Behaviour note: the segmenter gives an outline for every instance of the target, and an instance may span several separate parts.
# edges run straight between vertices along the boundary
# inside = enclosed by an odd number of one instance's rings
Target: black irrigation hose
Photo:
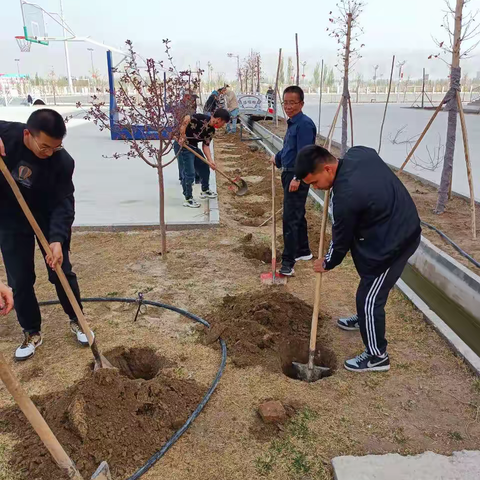
[[[433,226],[421,220],[421,224],[434,231],[437,233],[449,244],[461,255],[472,263],[478,268],[480,268],[480,263],[463,250],[454,242],[446,235],[440,230]]]
[[[137,480],[147,472],[158,460],[162,458],[165,454],[176,442],[191,425],[201,412],[209,400],[216,388],[225,369],[227,356],[227,349],[226,344],[223,339],[219,338],[222,354],[221,363],[214,380],[201,401],[182,427],[174,433],[174,435],[164,444],[162,448],[149,458],[146,463],[131,476],[125,480]],[[139,295],[139,299],[111,297],[113,298],[99,297],[81,299],[83,303],[94,302],[109,302],[138,303],[140,308],[141,305],[149,305],[173,311],[182,315],[203,325],[210,329],[210,324],[205,320],[187,311],[174,306],[148,300],[144,300],[142,295]],[[46,301],[38,303],[42,306],[56,305],[61,303],[57,300],[53,301]]]

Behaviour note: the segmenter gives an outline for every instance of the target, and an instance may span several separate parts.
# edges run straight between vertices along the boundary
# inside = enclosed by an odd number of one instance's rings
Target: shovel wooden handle
[[[276,177],[276,166],[272,163],[272,182],[271,180],[272,186],[272,237],[271,241],[272,245],[271,244],[272,254],[272,262],[271,266],[272,270],[272,278],[275,282],[276,270],[276,216],[275,218],[276,212],[276,187],[275,183]]]
[[[61,266],[56,262],[55,270],[76,315],[79,323],[88,340],[90,346],[96,362],[98,366],[102,367],[102,358],[99,352],[93,335],[64,273]],[[5,177],[13,192],[21,208],[39,241],[47,255],[53,256],[49,244],[26,202],[2,157],[0,155],[0,169]]]
[[[7,364],[2,354],[0,352],[0,377],[7,389],[14,399],[52,456],[59,467],[67,473],[69,479],[79,480],[83,480],[83,478],[76,468],[73,462],[69,457],[36,407],[28,396]]]
[[[308,365],[308,373],[313,371],[318,325],[318,319],[320,311],[320,300],[322,281],[322,273],[316,273],[316,281],[315,288],[314,305],[311,328]],[[324,198],[324,205],[322,217],[318,258],[322,260],[324,253],[325,236],[328,217],[330,190],[326,190]]]
[[[198,158],[205,163],[216,172],[220,173],[221,175],[238,188],[238,184],[233,180],[229,177],[215,165],[212,165],[207,159],[200,155],[192,149],[187,145],[184,144],[183,147],[185,149],[193,154]]]

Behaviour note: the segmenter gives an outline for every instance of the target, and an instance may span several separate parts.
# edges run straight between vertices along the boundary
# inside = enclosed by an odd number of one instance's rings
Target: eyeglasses
[[[62,150],[64,148],[63,145],[63,144],[59,146],[54,148],[52,147],[40,147],[38,143],[33,135],[31,135],[31,137],[34,141],[38,149],[41,153],[47,153],[52,152],[52,154]]]
[[[282,102],[280,103],[284,106],[294,106],[299,104],[303,102],[296,102],[290,101],[288,102]]]

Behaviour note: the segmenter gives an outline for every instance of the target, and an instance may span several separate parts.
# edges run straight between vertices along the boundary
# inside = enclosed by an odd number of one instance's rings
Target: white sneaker
[[[210,191],[212,190],[208,190],[206,191],[202,191],[200,194],[200,198],[203,199],[213,199],[218,197],[217,193]]]
[[[81,327],[77,322],[73,321],[70,322],[70,327],[71,331],[75,334],[77,341],[83,346],[89,346],[88,338],[81,328]],[[95,337],[93,331],[91,332],[93,337],[94,339]]]
[[[183,204],[184,207],[195,208],[200,208],[201,206],[202,205],[192,198],[191,199],[185,200],[185,202]]]
[[[15,354],[15,359],[21,361],[26,360],[32,357],[35,353],[36,348],[42,345],[43,340],[41,332],[34,334],[25,333],[25,337],[23,343],[16,349]]]
[[[295,260],[296,262],[301,261],[308,261],[312,259],[313,258],[313,254],[308,254],[310,255],[306,255],[295,258]]]

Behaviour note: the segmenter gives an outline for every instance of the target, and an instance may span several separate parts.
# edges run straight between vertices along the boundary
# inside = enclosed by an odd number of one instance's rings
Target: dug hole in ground
[[[389,453],[414,454],[429,450],[443,454],[479,447],[480,427],[477,420],[480,403],[480,383],[399,292],[393,291],[387,306],[387,333],[392,369],[386,374],[354,374],[341,368],[343,360],[361,352],[363,347],[359,334],[341,331],[335,325],[336,317],[353,313],[358,278],[351,259],[324,277],[318,340],[322,364],[332,367],[332,375],[312,385],[289,378],[288,366],[294,356],[306,351],[313,303],[314,277],[311,261],[297,265],[295,277],[284,287],[263,287],[259,274],[269,271],[270,226],[257,227],[270,216],[270,170],[266,154],[233,136],[219,133],[215,141],[215,161],[230,174],[241,174],[250,185],[249,195],[237,198],[219,176],[220,228],[168,233],[169,255],[164,262],[159,256],[160,238],[157,232],[75,233],[72,244],[72,259],[84,297],[135,297],[141,291],[149,299],[171,304],[201,316],[213,325],[210,333],[173,312],[147,306],[134,324],[136,306],[118,303],[85,304],[85,310],[103,352],[120,370],[92,375],[90,351],[77,346],[60,307],[43,308],[45,342],[30,361],[12,367],[69,454],[87,479],[101,460],[108,460],[115,480],[124,479],[142,465],[183,424],[209,386],[219,367],[220,353],[216,339],[219,334],[226,340],[230,359],[219,385],[203,412],[172,450],[142,478],[169,480],[227,480],[267,478],[279,480],[331,479],[330,459],[336,456]],[[63,478],[52,460],[4,388],[0,390],[0,480]],[[0,351],[9,358],[21,339],[21,330],[12,314],[0,323]],[[279,400],[285,408],[285,422],[265,425],[258,414],[259,405],[268,400]],[[309,233],[312,251],[317,251],[321,211],[308,200]],[[37,290],[40,300],[56,298],[37,255]],[[283,194],[278,182],[278,209]],[[278,249],[281,253],[281,228],[279,224]]]

